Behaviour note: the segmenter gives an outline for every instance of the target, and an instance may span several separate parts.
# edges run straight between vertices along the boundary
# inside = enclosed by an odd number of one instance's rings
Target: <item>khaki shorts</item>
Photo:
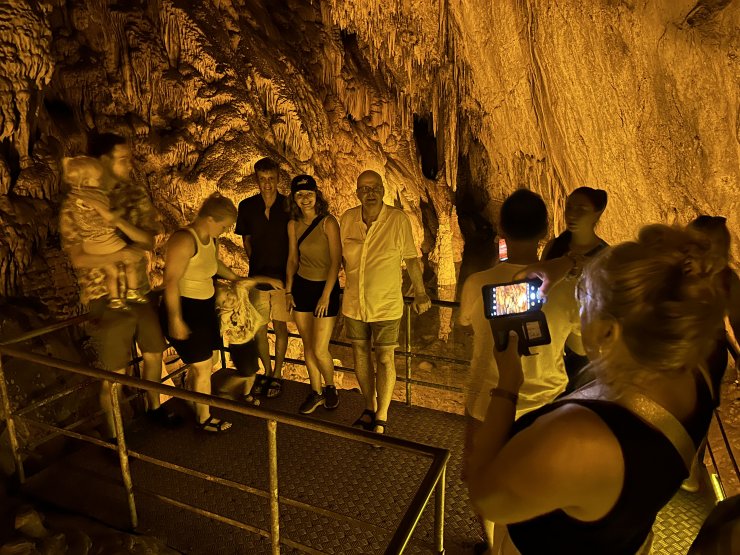
[[[144,304],[128,304],[129,310],[123,311],[108,308],[108,297],[94,300],[89,303],[89,310],[91,317],[88,330],[100,362],[104,370],[117,371],[127,367],[132,358],[132,341],[136,341],[142,353],[160,353],[164,351],[166,345],[157,313],[152,302]]]
[[[294,321],[288,307],[285,290],[273,290],[263,291],[253,287],[250,291],[250,302],[263,318],[266,323],[272,320],[284,322],[289,322]]]
[[[381,346],[394,347],[398,347],[398,342],[400,323],[401,319],[372,322],[365,322],[345,316],[344,320],[346,337],[351,340],[364,341],[368,341],[372,338],[374,346],[381,347]]]

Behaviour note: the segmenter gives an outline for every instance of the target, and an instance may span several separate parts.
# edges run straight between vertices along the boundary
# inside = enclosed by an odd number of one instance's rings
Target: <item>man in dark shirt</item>
[[[264,158],[255,163],[255,173],[261,194],[242,200],[239,205],[235,233],[242,236],[244,247],[249,263],[249,276],[264,276],[279,279],[284,285],[289,246],[287,227],[289,219],[286,197],[278,193],[277,188],[279,171],[277,163],[268,158]],[[273,368],[271,364],[266,324],[256,333],[256,340],[260,358],[267,375],[280,378],[288,341],[287,321],[291,320],[284,289],[274,289],[267,286],[257,286],[250,293],[251,301],[267,322],[272,319],[275,336],[275,363]],[[274,396],[279,393],[280,382],[273,382],[267,395]]]

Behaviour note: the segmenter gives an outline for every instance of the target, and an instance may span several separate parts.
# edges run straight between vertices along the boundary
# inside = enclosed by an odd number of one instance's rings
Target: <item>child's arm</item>
[[[105,220],[107,224],[122,231],[127,237],[141,248],[145,250],[152,250],[154,247],[154,234],[147,231],[136,226],[122,218],[123,210],[111,210],[107,204],[94,198],[86,197],[83,201],[91,207]]]

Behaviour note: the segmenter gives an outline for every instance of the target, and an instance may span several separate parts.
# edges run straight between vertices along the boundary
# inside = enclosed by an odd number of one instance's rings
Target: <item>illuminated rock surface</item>
[[[725,0],[638,2],[627,1],[561,2],[458,0],[337,0],[309,1],[225,0],[195,3],[163,0],[138,3],[72,0],[12,1],[0,5],[0,253],[0,292],[10,295],[45,296],[26,287],[35,256],[56,259],[46,247],[60,197],[58,158],[82,151],[86,132],[92,128],[120,132],[134,139],[139,178],[147,185],[170,230],[188,220],[203,197],[217,188],[237,200],[256,191],[249,177],[255,160],[268,155],[280,160],[286,182],[296,172],[314,172],[337,214],[356,203],[353,180],[363,168],[377,169],[387,181],[387,202],[398,202],[411,214],[416,234],[442,286],[453,287],[462,249],[454,199],[464,193],[477,201],[479,211],[493,221],[501,198],[522,184],[538,191],[554,206],[554,231],[560,231],[564,194],[581,184],[606,188],[611,195],[600,233],[610,242],[629,238],[644,221],[685,221],[700,212],[727,214],[737,240],[738,176],[738,36],[740,7]],[[423,217],[422,203],[430,206],[432,218]]]

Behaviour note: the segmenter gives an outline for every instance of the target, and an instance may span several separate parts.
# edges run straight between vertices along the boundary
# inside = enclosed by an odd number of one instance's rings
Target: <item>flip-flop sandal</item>
[[[244,402],[251,405],[256,407],[261,405],[261,401],[253,394],[251,393],[244,396]]]
[[[365,409],[358,419],[352,424],[352,427],[358,427],[363,429],[367,431],[372,431],[374,426],[375,416],[375,412],[368,409]],[[364,419],[365,415],[369,417],[369,420]]]
[[[282,392],[282,380],[278,378],[271,377],[268,385],[267,386],[266,396],[269,398],[277,398]]]
[[[228,430],[232,427],[231,423],[224,420],[218,419],[211,415],[208,419],[201,423],[197,423],[197,429],[207,433],[217,434],[222,433]]]
[[[264,380],[262,376],[257,376],[257,377],[253,386],[250,393],[253,397],[257,397],[265,395],[265,385]]]

